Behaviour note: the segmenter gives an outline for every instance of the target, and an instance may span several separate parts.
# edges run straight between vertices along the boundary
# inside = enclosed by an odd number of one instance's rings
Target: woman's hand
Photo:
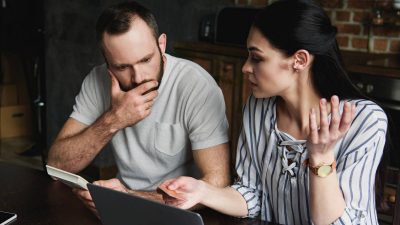
[[[204,197],[204,193],[206,186],[205,181],[195,179],[190,177],[182,177],[184,176],[178,178],[169,180],[163,182],[160,186],[163,186],[169,190],[176,192],[176,195],[180,197],[176,198],[173,197],[164,192],[163,193],[163,198],[166,204],[174,206],[179,208],[186,209],[191,208],[202,201]]]
[[[331,163],[334,159],[333,149],[336,143],[346,134],[350,127],[355,114],[355,105],[348,102],[345,103],[342,115],[340,115],[339,110],[339,98],[335,95],[331,97],[331,120],[329,124],[328,119],[328,107],[326,99],[321,99],[319,104],[320,112],[320,129],[318,129],[317,120],[317,116],[315,110],[316,109],[312,109],[310,115],[310,133],[307,142],[307,147],[311,165],[317,165],[321,163]]]

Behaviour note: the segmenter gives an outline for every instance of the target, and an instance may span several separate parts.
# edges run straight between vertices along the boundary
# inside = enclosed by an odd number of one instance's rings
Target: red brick
[[[390,40],[390,49],[389,47],[390,52],[396,52],[396,53],[400,52],[400,40]]]
[[[348,0],[348,6],[346,7],[350,8],[365,9],[371,9],[374,5],[374,0]]]
[[[350,24],[336,24],[336,26],[338,29],[338,33],[341,34],[360,34],[361,30],[361,26],[360,25]]]
[[[368,38],[358,37],[353,37],[352,40],[352,47],[358,49],[367,49],[368,47]]]
[[[364,28],[362,32],[362,35],[368,36],[370,31],[371,27],[366,26],[362,27]]]
[[[349,37],[347,36],[337,36],[336,39],[340,48],[341,47],[347,48],[349,45]]]
[[[388,41],[387,39],[375,39],[373,43],[374,43],[374,45],[373,50],[376,51],[381,51],[379,52],[387,51]]]
[[[391,27],[384,27],[374,26],[369,29],[372,29],[372,35],[376,36],[387,37],[399,37],[400,35],[400,31],[398,29],[394,29]]]
[[[371,18],[371,12],[369,11],[354,11],[353,14],[354,14],[353,17],[353,21],[356,22],[363,23],[365,22],[369,22]]]
[[[346,22],[350,21],[350,17],[351,15],[350,11],[336,11],[336,19],[337,21]]]
[[[343,0],[318,0],[318,1],[322,7],[327,8],[342,8],[343,4]]]

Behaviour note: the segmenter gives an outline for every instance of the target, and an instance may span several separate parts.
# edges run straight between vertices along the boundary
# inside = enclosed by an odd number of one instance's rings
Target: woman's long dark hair
[[[321,7],[311,2],[292,0],[278,1],[264,8],[256,17],[253,26],[259,29],[272,45],[288,56],[292,55],[297,51],[301,49],[306,50],[315,57],[311,68],[311,77],[313,85],[320,96],[328,99],[333,95],[337,95],[341,99],[365,98],[351,82],[343,65],[339,48],[336,39],[337,29],[331,23],[329,18]]]
[[[369,99],[358,90],[352,83],[344,67],[339,48],[336,39],[337,28],[332,25],[330,20],[322,8],[310,1],[292,0],[282,0],[269,5],[256,16],[253,26],[259,29],[269,42],[287,56],[292,56],[297,50],[304,49],[314,56],[314,60],[311,67],[311,74],[312,84],[320,96],[329,99],[332,95],[336,95],[341,99]],[[388,128],[386,135],[385,149],[377,179],[377,186],[381,185],[384,180],[384,170],[388,163],[388,158],[391,145],[390,137]],[[381,200],[383,187],[381,187],[377,193],[377,204]]]

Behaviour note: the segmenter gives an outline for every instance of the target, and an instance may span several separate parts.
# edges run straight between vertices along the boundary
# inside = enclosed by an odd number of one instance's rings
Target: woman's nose
[[[252,73],[252,69],[250,65],[250,62],[249,64],[247,59],[242,67],[242,73],[246,75],[248,75]]]

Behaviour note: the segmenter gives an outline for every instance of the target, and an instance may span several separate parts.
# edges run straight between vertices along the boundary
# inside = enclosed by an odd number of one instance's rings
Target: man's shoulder
[[[107,73],[107,68],[106,64],[102,64],[92,68],[90,72],[85,76],[83,81],[82,83],[81,90],[83,90],[88,93],[103,93],[107,94],[109,93],[105,90],[109,90],[110,84],[110,79]]]
[[[178,86],[180,90],[189,89],[194,90],[195,87],[199,88],[211,90],[219,87],[218,86],[213,77],[206,70],[196,63],[192,61],[186,59],[170,56],[169,57],[171,63],[170,75],[174,81]]]
[[[104,83],[104,82],[107,78],[107,67],[105,63],[104,64],[98,65],[93,67],[90,71],[85,77],[85,82],[89,82],[100,83],[98,82]]]
[[[88,75],[89,76],[94,76],[101,77],[105,74],[107,74],[107,68],[106,63],[102,63],[104,64],[97,65],[92,68]]]

